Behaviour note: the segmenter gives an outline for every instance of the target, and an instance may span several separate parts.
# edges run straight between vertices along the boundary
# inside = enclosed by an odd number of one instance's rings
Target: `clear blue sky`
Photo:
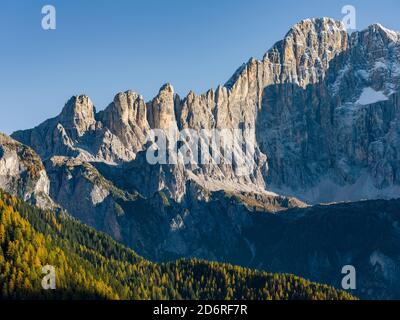
[[[98,110],[103,109],[111,101],[117,92],[131,89],[141,94],[149,101],[164,82],[170,82],[182,97],[191,89],[200,93],[224,83],[239,66],[253,56],[259,58],[277,41],[281,39],[293,24],[305,18],[327,16],[342,20],[341,7],[349,3],[357,9],[357,29],[362,29],[371,23],[378,22],[391,29],[400,30],[400,0],[329,0],[272,0],[142,0],[123,1],[87,0],[40,1],[32,0],[0,0],[0,131],[10,133],[15,130],[28,128],[58,114],[66,101],[72,95],[84,93],[91,97]],[[47,4],[55,5],[57,12],[57,30],[45,31],[41,28],[41,7]]]

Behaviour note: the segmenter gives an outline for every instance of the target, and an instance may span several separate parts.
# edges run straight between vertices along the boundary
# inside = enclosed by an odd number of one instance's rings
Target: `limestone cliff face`
[[[89,97],[83,95],[81,96],[72,97],[67,103],[61,113],[59,117],[59,122],[63,127],[65,131],[69,134],[72,140],[76,140],[81,137],[87,132],[95,129],[95,124],[96,124],[94,107],[92,102]]]
[[[378,198],[387,198],[398,197],[400,189],[398,181],[398,154],[399,144],[397,134],[399,112],[398,105],[400,53],[400,46],[397,33],[388,30],[379,25],[373,25],[366,30],[350,35],[348,42],[348,48],[330,61],[329,68],[317,83],[308,85],[304,88],[297,84],[276,84],[265,87],[262,108],[257,120],[257,140],[261,150],[269,156],[269,171],[266,177],[267,185],[276,192],[293,195],[311,203]]]
[[[0,188],[11,194],[19,197],[33,204],[35,204],[43,208],[52,207],[53,203],[49,196],[49,190],[50,182],[48,178],[44,167],[40,159],[33,150],[5,135],[0,132]]]
[[[87,161],[103,161],[109,163],[117,163],[134,159],[136,147],[140,144],[140,130],[136,130],[128,125],[132,119],[125,119],[126,115],[121,112],[123,108],[129,109],[135,107],[133,104],[129,106],[123,105],[115,106],[119,103],[118,98],[121,94],[116,96],[116,101],[106,110],[99,114],[95,114],[95,109],[90,99],[84,95],[72,97],[65,105],[60,115],[46,121],[34,129],[22,131],[18,131],[13,134],[14,138],[32,147],[45,160],[50,158],[55,155],[66,156],[77,158]],[[98,116],[107,123],[111,120],[109,116],[110,110],[115,112],[114,116],[117,120],[110,127],[104,127],[103,123],[97,120]],[[126,129],[123,134],[118,129]],[[135,141],[133,147],[130,142]]]
[[[116,95],[113,102],[102,112],[99,113],[98,118],[105,128],[107,128],[113,136],[121,142],[126,154],[120,158],[128,160],[135,158],[135,154],[142,149],[143,145],[146,141],[147,134],[150,128],[147,119],[147,110],[146,105],[142,97],[131,91],[127,91]]]
[[[47,121],[35,129],[14,133],[16,139],[32,147],[45,159],[57,155],[121,165],[131,161],[142,164],[143,172],[152,171],[142,158],[135,160],[138,154],[150,147],[147,138],[150,129],[176,130],[191,129],[198,131],[202,129],[246,130],[247,140],[254,150],[254,167],[246,174],[240,174],[240,164],[190,164],[174,166],[157,166],[162,173],[151,177],[159,182],[148,183],[144,190],[156,192],[169,184],[175,201],[185,194],[185,181],[192,180],[211,191],[222,190],[238,192],[256,191],[260,193],[272,192],[295,196],[310,203],[371,198],[393,198],[399,193],[398,134],[398,95],[400,79],[400,63],[399,34],[376,24],[362,31],[348,35],[342,23],[328,18],[304,20],[293,26],[286,36],[269,50],[261,60],[251,59],[240,67],[226,84],[200,95],[191,92],[183,99],[176,95],[171,84],[164,85],[156,97],[146,104],[139,95],[130,91],[118,94],[106,109],[96,114],[90,99],[84,96],[73,97],[66,105],[60,116]],[[204,142],[211,137],[202,137],[199,141]],[[214,150],[218,154],[223,150]]]
[[[85,223],[109,234],[116,240],[123,241],[121,230],[122,226],[117,222],[118,216],[122,213],[117,201],[127,199],[132,196],[122,191],[117,188],[100,174],[90,163],[77,159],[59,156],[55,156],[45,162],[48,175],[51,181],[49,192],[51,197],[72,215]]]
[[[199,96],[190,92],[178,114],[181,128],[245,128],[255,133],[255,147],[260,157],[256,159],[258,166],[252,177],[243,183],[237,179],[233,181],[243,190],[247,186],[269,190],[281,194],[292,195],[311,203],[362,199],[367,198],[390,198],[399,196],[398,169],[398,153],[399,145],[397,137],[399,76],[400,64],[399,34],[386,29],[380,25],[373,25],[365,30],[348,35],[341,23],[327,18],[302,21],[294,26],[282,40],[266,53],[262,60],[251,59],[239,69],[224,86]],[[214,185],[218,185],[218,178],[213,167],[212,174],[206,173],[206,177],[213,177]],[[224,176],[225,181],[229,180],[229,174]],[[202,180],[202,174],[196,174]],[[261,164],[267,159],[266,165]]]
[[[175,104],[177,100],[179,104],[179,97],[176,101],[173,87],[169,84],[165,84],[160,90],[157,96],[149,103],[148,108],[148,116],[150,125],[152,129],[164,129],[162,130],[175,129],[177,126],[176,122],[175,109]]]

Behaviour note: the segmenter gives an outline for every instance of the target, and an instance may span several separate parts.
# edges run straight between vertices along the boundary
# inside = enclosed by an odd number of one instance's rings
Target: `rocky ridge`
[[[43,208],[54,206],[53,202],[49,196],[50,182],[40,158],[33,150],[26,146],[1,133],[0,134],[0,188],[6,190],[11,194],[19,197],[25,201],[29,202]]]
[[[274,45],[261,60],[251,59],[239,68],[226,84],[199,96],[192,92],[182,99],[176,94],[170,84],[166,84],[152,101],[145,103],[142,97],[131,91],[117,94],[113,102],[103,111],[96,113],[92,103],[87,96],[77,96],[68,101],[61,114],[33,129],[14,133],[13,137],[35,149],[44,160],[56,155],[74,157],[84,160],[119,165],[135,160],[139,152],[146,151],[149,145],[147,138],[150,129],[198,130],[205,129],[246,130],[255,152],[255,166],[249,174],[238,175],[235,166],[190,164],[176,167],[170,176],[182,186],[169,191],[177,202],[185,195],[184,182],[190,179],[213,191],[222,189],[232,192],[269,192],[296,197],[310,203],[396,197],[399,191],[398,156],[398,95],[400,71],[400,55],[399,34],[377,24],[349,36],[342,23],[328,18],[304,20],[292,27],[283,40]],[[152,192],[160,191],[167,183],[161,181]]]

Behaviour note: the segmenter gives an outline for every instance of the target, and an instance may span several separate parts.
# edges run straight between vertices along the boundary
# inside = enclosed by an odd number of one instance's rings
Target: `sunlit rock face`
[[[55,206],[49,196],[49,188],[50,182],[40,158],[33,150],[5,135],[0,132],[0,188],[13,195],[20,197],[26,201],[44,208],[49,208]]]
[[[301,81],[268,86],[264,88],[264,101],[258,117],[257,136],[260,149],[269,157],[269,171],[266,176],[267,185],[273,190],[279,193],[293,195],[311,203],[380,198],[391,198],[399,196],[399,141],[398,137],[399,117],[399,100],[400,50],[399,35],[378,25],[372,25],[366,30],[354,33],[343,43],[342,50],[333,57],[317,82],[302,86]],[[332,52],[330,44],[324,51]]]

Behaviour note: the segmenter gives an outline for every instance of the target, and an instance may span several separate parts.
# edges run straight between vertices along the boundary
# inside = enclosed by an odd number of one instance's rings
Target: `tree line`
[[[48,210],[40,210],[0,190],[0,298],[5,299],[229,299],[269,299],[273,300],[290,299],[355,299],[349,294],[326,285],[314,283],[293,275],[283,274],[274,274],[226,264],[193,259],[183,259],[166,263],[153,263],[139,256],[132,250],[115,241],[107,235],[82,224],[63,211],[56,212]],[[43,290],[41,283],[43,277],[42,270],[43,265],[53,265],[56,271],[56,290]]]

